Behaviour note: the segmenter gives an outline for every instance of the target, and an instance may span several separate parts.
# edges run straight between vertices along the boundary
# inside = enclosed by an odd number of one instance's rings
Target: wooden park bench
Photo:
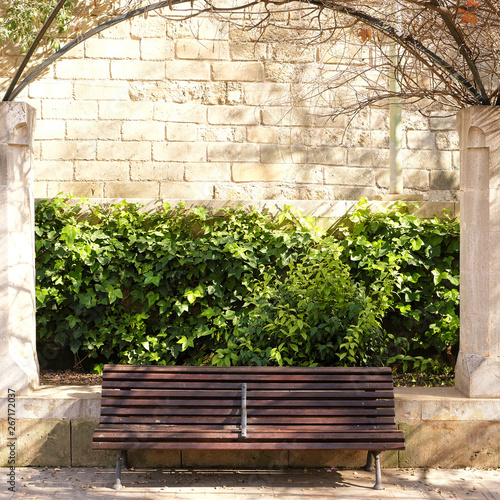
[[[213,367],[105,365],[103,375],[100,426],[94,431],[93,444],[94,449],[118,450],[115,489],[121,488],[121,464],[126,461],[126,450],[144,449],[167,450],[366,450],[368,454],[365,470],[372,470],[375,461],[375,489],[381,489],[380,453],[385,450],[404,450],[404,434],[396,428],[392,374],[390,368]]]

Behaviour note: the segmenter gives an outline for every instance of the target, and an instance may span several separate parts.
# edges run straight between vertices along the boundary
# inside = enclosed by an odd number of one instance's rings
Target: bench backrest
[[[390,368],[363,368],[241,367],[131,366],[106,364],[103,375],[101,410],[101,426],[119,428],[131,426],[174,425],[180,428],[205,430],[234,429],[244,438],[246,431],[272,429],[289,432],[304,430],[331,432],[349,432],[378,429],[383,430],[395,430],[395,416],[392,374]]]

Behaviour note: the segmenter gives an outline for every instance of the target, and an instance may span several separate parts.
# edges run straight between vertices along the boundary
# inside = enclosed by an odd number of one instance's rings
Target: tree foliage
[[[6,8],[4,17],[0,22],[0,42],[12,41],[19,44],[22,53],[26,52],[34,41],[38,32],[41,28],[57,4],[57,0],[10,0],[10,5]],[[60,47],[60,39],[57,37],[67,30],[72,19],[72,4],[71,0],[67,0],[55,19],[55,27],[46,34],[46,42],[57,51]]]

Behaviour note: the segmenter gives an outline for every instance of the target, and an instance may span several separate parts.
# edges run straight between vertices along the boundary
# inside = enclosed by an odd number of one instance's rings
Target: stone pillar
[[[500,107],[486,106],[475,106],[459,112],[457,117],[460,140],[461,170],[461,201],[460,206],[461,220],[460,277],[460,315],[461,319],[460,350],[456,367],[456,387],[468,397],[500,398]]]
[[[1,385],[0,394],[5,398],[9,389],[23,394],[38,387],[38,365],[36,353],[35,315],[34,205],[33,158],[33,134],[35,122],[35,110],[24,102],[0,102],[0,377]]]

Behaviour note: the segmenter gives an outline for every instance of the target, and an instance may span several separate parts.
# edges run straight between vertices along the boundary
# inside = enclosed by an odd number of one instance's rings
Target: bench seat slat
[[[297,390],[293,392],[281,391],[277,392],[276,389],[283,389],[283,385],[276,387],[273,385],[258,391],[250,385],[247,386],[247,396],[248,400],[265,398],[268,399],[293,397],[291,398],[302,398],[307,399],[317,393],[308,388],[301,393]],[[348,390],[344,391],[338,390],[330,390],[329,392],[331,399],[368,399],[394,399],[394,390],[383,389],[379,391],[373,390],[367,392],[363,390]],[[112,392],[109,387],[104,393],[106,395],[114,393],[119,395],[121,390],[125,389],[127,394],[135,394],[137,398],[141,396],[141,391],[154,389],[158,386],[154,384],[135,389],[126,387],[122,388],[116,386]],[[205,388],[206,391],[213,391],[216,385],[219,390],[223,384],[208,384]],[[319,398],[326,398],[326,387],[321,390],[317,388],[320,394]],[[199,389],[199,387],[181,387],[178,389]],[[232,387],[232,389],[241,390],[241,384],[237,387]],[[180,390],[178,394],[183,394]]]
[[[263,399],[259,400],[247,399],[247,408],[267,408],[271,409],[292,408],[296,407],[299,408],[315,406],[326,408],[394,408],[394,400],[368,400],[352,399],[348,400],[336,399],[327,400],[322,398],[318,399],[311,398],[309,399],[285,399],[277,400]],[[167,401],[170,406],[198,406],[195,399],[188,398],[186,399],[176,399],[172,398]],[[117,402],[123,400],[120,398],[104,398],[102,406],[125,406]],[[116,404],[107,404],[111,400],[115,400]],[[125,395],[124,399],[130,399],[130,396]],[[146,401],[155,401],[152,397]],[[134,400],[139,402],[139,406],[141,400]],[[151,407],[151,404],[146,405]],[[155,395],[154,398],[159,397]]]
[[[339,397],[342,391],[360,393],[367,390],[376,391],[384,391],[389,398],[393,387],[393,382],[378,383],[364,382],[355,384],[328,382],[317,384],[313,382],[307,382],[297,383],[284,381],[282,382],[257,383],[249,382],[247,386],[248,391],[267,391],[272,390],[277,391],[282,390],[285,385],[287,390],[318,391],[330,390],[339,392]],[[202,389],[200,390],[222,389],[237,390],[241,387],[241,383],[210,381],[187,382],[169,381],[167,385],[159,381],[145,381],[135,385],[125,381],[103,381],[102,385],[103,389],[156,389],[160,383],[166,388],[172,389],[185,390]]]
[[[108,398],[100,400],[103,407],[115,406],[126,407],[139,407],[143,406],[160,408],[161,407],[184,406],[190,406],[195,407],[199,406],[204,407],[216,406],[214,407],[229,406],[241,407],[241,396],[240,398],[228,400],[222,399],[189,399],[185,400],[161,399],[140,399],[118,398]]]
[[[402,431],[396,429],[392,426],[365,426],[366,428],[359,429],[358,426],[316,426],[309,426],[305,428],[301,426],[284,426],[280,427],[252,426],[248,426],[248,433],[254,435],[267,435],[288,433],[295,434],[299,433],[318,434],[355,434],[363,434],[372,433],[381,434],[396,433],[402,435]],[[231,425],[223,426],[196,426],[198,427],[176,425],[172,426],[167,425],[155,426],[138,424],[131,425],[124,429],[123,426],[103,425],[96,431],[96,435],[103,433],[135,433],[158,434],[166,434],[179,433],[191,435],[196,435],[200,433],[214,433],[231,434],[240,433],[240,427]]]
[[[132,424],[126,427],[132,430],[150,432],[154,428],[159,432],[172,432],[176,431],[189,434],[201,431],[215,431],[219,430],[222,432],[235,431],[240,432],[240,426],[228,424],[224,425],[182,425],[169,426],[168,424],[162,424],[154,427],[149,424]],[[308,432],[342,432],[355,432],[359,433],[368,432],[386,432],[395,430],[394,425],[390,424],[365,425],[359,424],[353,424],[333,425],[331,424],[327,426],[323,425],[320,426],[310,425],[306,427]],[[248,432],[273,433],[277,432],[281,433],[290,432],[304,432],[306,429],[301,425],[271,426],[259,425],[258,427],[248,426]],[[94,432],[114,432],[123,430],[123,425],[110,423],[102,423],[99,428]]]
[[[271,409],[255,409],[251,408],[247,409],[247,414],[249,418],[255,416],[271,417],[276,416],[295,416],[298,418],[305,416],[365,416],[373,417],[382,416],[392,416],[395,412],[391,409],[383,409],[337,408],[333,409],[316,407],[317,408],[293,408]],[[193,416],[210,415],[225,416],[229,415],[240,416],[241,412],[240,408],[226,408],[222,407],[212,408],[182,408],[170,407],[168,408],[162,408],[162,415],[167,416],[173,415],[180,416]],[[111,415],[132,416],[151,415],[151,408],[131,407],[132,408],[112,407],[103,407],[101,410],[101,415],[109,416]]]
[[[99,449],[112,449],[117,450],[124,449],[157,449],[184,450],[188,449],[217,450],[324,450],[370,450],[377,451],[402,449],[402,443],[396,442],[392,443],[384,442],[346,442],[342,441],[330,442],[248,442],[241,441],[235,442],[219,442],[215,441],[198,443],[182,442],[133,442],[94,442],[94,448]]]
[[[390,392],[385,400],[370,400],[365,392],[351,393],[358,397],[353,397],[351,401],[345,397],[349,394],[332,391],[263,391],[257,392],[255,391],[247,395],[247,405],[264,405],[269,406],[292,405],[302,405],[307,406],[320,400],[322,405],[333,406],[342,406],[353,405],[372,406],[376,405],[385,406],[395,406]],[[131,398],[136,397],[152,399],[157,398],[177,400],[181,404],[186,404],[185,398],[189,401],[206,398],[206,392],[193,390],[178,391],[172,390],[153,389],[149,390],[145,389],[103,389],[102,394],[103,400],[107,398]],[[214,389],[211,393],[211,399],[225,399],[241,395],[241,391],[219,391]],[[378,392],[373,394],[377,399],[387,394]],[[363,401],[356,400],[363,396]]]
[[[335,433],[321,432],[287,432],[263,433],[258,431],[249,433],[246,438],[242,438],[245,442],[256,441],[273,441],[277,440],[300,441],[327,441],[334,440],[359,442],[383,440],[392,441],[402,441],[403,437],[401,431],[387,431],[383,432],[369,431],[362,433],[355,433],[339,432]],[[223,440],[233,440],[239,438],[239,432],[236,430],[220,432],[214,431],[205,431],[188,434],[172,430],[171,432],[163,431],[117,431],[111,430],[96,432],[96,439],[111,441],[130,440],[147,441],[152,440],[156,441],[160,440],[193,442],[201,440],[214,439],[218,441]]]
[[[130,424],[149,424],[153,425],[164,424],[188,425],[207,424],[214,424],[225,425],[241,421],[237,414],[235,417],[229,416],[204,416],[180,417],[174,416],[170,417],[166,416],[105,416],[101,417],[101,423]],[[340,424],[366,425],[373,424],[395,424],[393,417],[368,418],[356,417],[337,417],[334,421]],[[298,423],[298,419],[294,417],[260,418],[253,417],[248,419],[248,425],[277,425]],[[300,418],[300,425],[314,424],[319,425],[328,425],[332,418],[308,417]]]
[[[224,374],[219,374],[216,380],[227,382],[239,382],[243,379],[249,382],[259,383],[260,382],[275,382],[300,383],[310,381],[311,377],[309,373],[299,374],[256,374],[251,372],[244,375],[238,373]],[[146,373],[107,375],[105,380],[112,380],[139,381],[156,381],[167,382],[171,380],[181,381],[185,382],[190,381],[206,381],[207,373],[184,373],[182,372],[173,374],[165,373]],[[361,382],[380,383],[392,382],[392,375],[374,375],[360,374],[358,375],[350,374],[348,375],[338,375],[334,378],[339,382],[356,384]],[[328,383],[332,378],[332,374],[324,374],[322,375],[315,375],[314,379],[317,384]]]
[[[216,366],[205,367],[187,366],[155,366],[153,373],[150,366],[130,365],[105,365],[105,371],[104,375],[108,376],[126,373],[130,374],[145,373],[149,374],[166,373],[180,374],[187,373],[199,373],[212,375],[217,374],[237,374],[241,376],[245,373],[255,374],[255,367],[251,366],[214,367]],[[392,375],[392,371],[390,367],[295,367],[291,366],[286,368],[286,374],[311,374],[315,376],[321,374],[325,374],[337,376],[346,374],[365,375]],[[275,366],[266,366],[264,367],[258,367],[259,373],[272,374],[283,374],[283,368]]]

